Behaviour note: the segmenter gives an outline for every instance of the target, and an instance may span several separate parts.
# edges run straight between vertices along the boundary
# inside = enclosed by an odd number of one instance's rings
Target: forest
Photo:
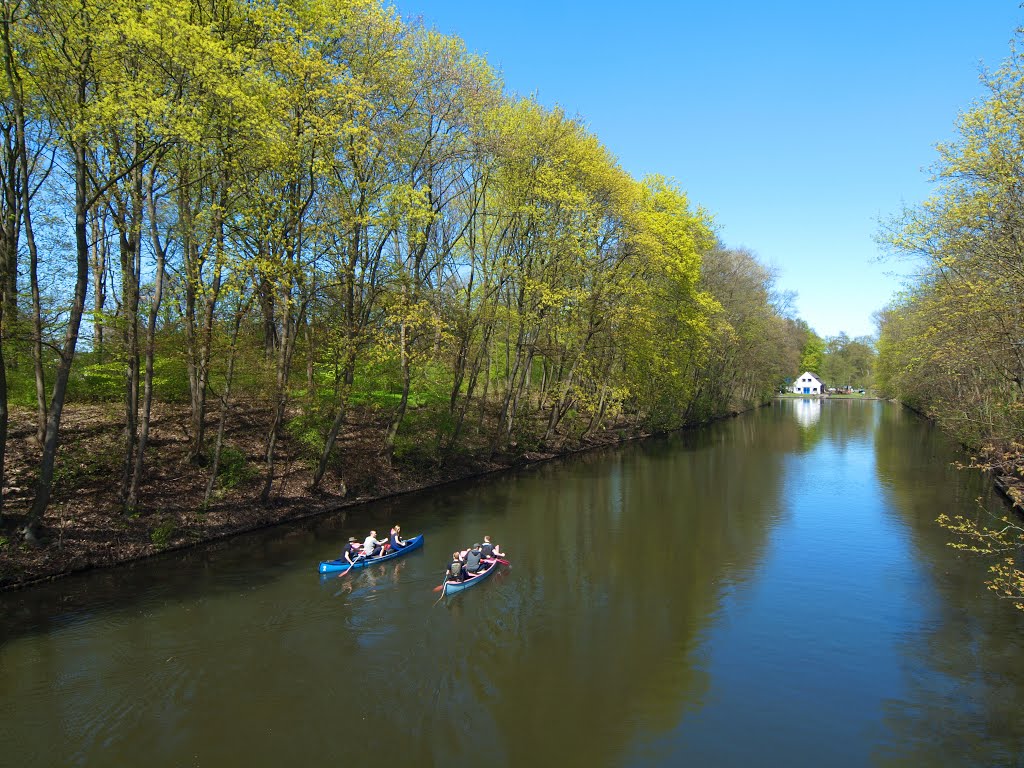
[[[722,245],[712,215],[690,199],[677,181],[656,175],[633,179],[579,118],[507,91],[496,72],[459,39],[404,20],[377,0],[3,0],[4,95],[0,131],[0,555],[51,544],[78,515],[106,515],[97,535],[130,527],[148,532],[147,551],[182,543],[183,516],[220,508],[226,529],[236,509],[271,507],[290,492],[344,498],[373,492],[372,471],[409,470],[440,478],[492,461],[695,424],[761,404],[797,369],[810,332],[754,254]]]

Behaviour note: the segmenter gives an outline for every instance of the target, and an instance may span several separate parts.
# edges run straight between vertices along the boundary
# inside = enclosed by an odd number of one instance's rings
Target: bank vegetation
[[[894,252],[924,266],[919,275],[900,297],[878,315],[879,332],[876,386],[928,416],[976,454],[971,464],[996,471],[1000,484],[1019,508],[1024,502],[1024,211],[1024,59],[1015,46],[1008,61],[983,77],[987,96],[958,117],[956,139],[938,147],[939,157],[933,172],[937,192],[921,205],[909,208],[885,227],[881,237]],[[997,520],[941,517],[940,521],[956,533],[965,548],[1009,556],[993,566],[991,588],[1024,609],[1024,574],[1014,562],[1024,542],[1024,528],[1018,515]]]
[[[155,549],[176,543],[181,513],[271,506],[298,487],[309,499],[371,493],[366,466],[444,477],[473,465],[586,444],[613,429],[622,436],[695,424],[762,403],[797,367],[808,329],[791,318],[770,272],[749,253],[719,244],[711,217],[668,178],[633,179],[579,119],[506,91],[494,69],[457,39],[409,22],[374,0],[3,0],[0,153],[0,557],[14,558],[28,544],[52,546],[80,515],[103,510],[113,531],[140,524]],[[87,510],[76,504],[86,486],[95,491]]]

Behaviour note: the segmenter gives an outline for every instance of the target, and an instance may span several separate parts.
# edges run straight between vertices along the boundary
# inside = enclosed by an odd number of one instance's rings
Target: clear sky
[[[1009,44],[1024,16],[1018,0],[860,0],[856,2],[639,0],[612,3],[605,0],[394,0],[401,15],[458,36],[502,73],[508,89],[577,114],[635,178],[653,172],[673,177],[696,203],[713,212],[722,240],[730,247],[746,247],[779,272],[779,288],[798,292],[797,311],[821,336],[874,334],[871,314],[886,304],[911,268],[906,262],[883,261],[873,238],[881,221],[928,197],[927,169],[935,160],[934,144],[953,138],[955,117],[985,93],[978,79],[983,66],[993,69],[1009,55]]]

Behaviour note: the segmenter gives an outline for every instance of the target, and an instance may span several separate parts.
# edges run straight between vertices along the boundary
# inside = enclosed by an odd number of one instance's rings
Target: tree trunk
[[[138,492],[144,467],[144,459],[147,446],[151,422],[156,326],[162,297],[166,251],[160,240],[156,222],[156,210],[153,189],[154,181],[152,173],[148,177],[146,194],[154,252],[156,256],[156,268],[154,293],[149,312],[146,337],[144,392],[141,419],[141,426],[133,471],[127,497],[126,506],[130,511],[138,507]]]
[[[119,498],[129,512],[128,499],[137,450],[140,384],[139,317],[140,291],[142,195],[142,181],[141,170],[137,168],[131,175],[130,189],[125,199],[119,204],[115,219],[119,233],[119,249],[122,285],[123,338],[127,362],[125,377],[125,406],[124,457]]]
[[[207,509],[216,481],[224,439],[225,428],[230,406],[230,398],[237,353],[237,342],[241,321],[246,309],[240,305],[236,312],[234,321],[226,375],[225,387],[221,399],[221,408],[211,464],[210,473],[205,492],[202,507]]]
[[[44,443],[47,421],[48,405],[46,399],[46,391],[45,374],[43,364],[43,349],[42,344],[43,332],[41,302],[38,275],[38,256],[34,248],[30,248],[30,265],[29,272],[33,314],[33,328],[32,343],[36,397],[36,441],[41,447]]]
[[[93,341],[94,359],[96,363],[103,363],[105,355],[105,328],[103,315],[106,297],[107,244],[105,228],[101,226],[101,220],[99,216],[93,216],[91,220],[92,232],[92,256],[90,260],[92,275],[93,297]]]
[[[342,375],[343,384],[338,396],[338,408],[327,436],[323,450],[312,480],[312,489],[318,488],[326,471],[330,456],[333,450],[336,440],[347,414],[347,400],[354,378],[355,357],[354,348],[350,348],[345,363]]]
[[[288,384],[292,357],[299,326],[303,319],[304,309],[299,309],[297,318],[291,319],[286,312],[282,338],[278,356],[274,415],[267,439],[266,460],[266,475],[260,497],[261,503],[266,504],[270,501],[275,471],[276,457],[276,447],[280,429],[283,424],[288,397]],[[283,303],[287,305],[287,298]]]
[[[23,532],[27,543],[38,544],[38,533],[42,518],[48,507],[51,495],[55,460],[58,447],[60,424],[71,370],[74,359],[81,319],[83,315],[89,275],[87,224],[87,194],[86,153],[84,145],[76,144],[73,148],[75,179],[75,207],[76,279],[69,320],[66,329],[56,371],[39,466],[39,477],[35,497]],[[84,100],[84,86],[80,86],[79,98]]]
[[[402,392],[397,412],[390,425],[385,438],[382,453],[390,461],[393,456],[394,444],[397,433],[406,414],[411,381],[410,360],[408,350],[408,329],[406,323],[402,321],[400,331],[400,347],[402,378]]]

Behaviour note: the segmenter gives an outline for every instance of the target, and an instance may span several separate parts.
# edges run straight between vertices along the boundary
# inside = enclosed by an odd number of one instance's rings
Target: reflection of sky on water
[[[802,427],[809,427],[814,425],[820,420],[822,409],[822,403],[821,399],[815,398],[805,398],[793,400],[794,414],[798,422]]]

